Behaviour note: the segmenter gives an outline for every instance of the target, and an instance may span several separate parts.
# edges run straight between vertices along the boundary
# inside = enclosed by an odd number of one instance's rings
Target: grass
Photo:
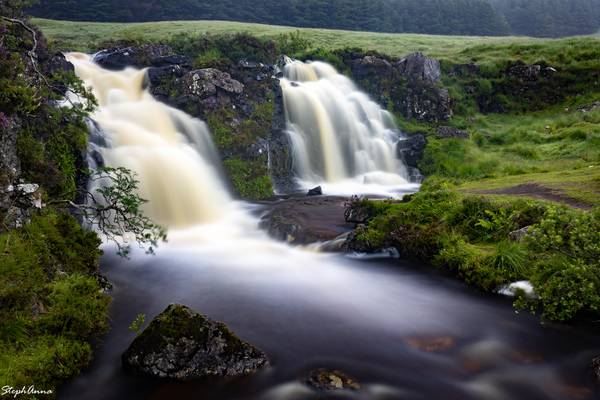
[[[166,40],[180,33],[195,34],[227,34],[245,32],[258,37],[276,37],[282,34],[298,31],[316,47],[332,50],[347,47],[356,47],[366,50],[375,50],[393,56],[401,56],[418,50],[434,57],[468,63],[473,57],[489,57],[492,52],[499,57],[506,57],[508,47],[516,45],[527,46],[532,51],[539,45],[549,45],[547,54],[557,54],[556,50],[560,48],[565,49],[564,44],[574,44],[580,41],[599,40],[595,39],[571,39],[555,40],[524,37],[492,37],[446,36],[414,34],[395,34],[304,28],[222,21],[170,21],[139,23],[106,23],[61,21],[35,18],[33,22],[42,29],[43,33],[62,48],[71,50],[88,51],[93,50],[100,43],[108,38],[118,39]],[[527,50],[522,55],[527,58]],[[472,55],[469,49],[474,48]]]

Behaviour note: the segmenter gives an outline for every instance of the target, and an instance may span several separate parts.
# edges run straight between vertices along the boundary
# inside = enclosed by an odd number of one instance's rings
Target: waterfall
[[[122,71],[108,71],[95,64],[91,56],[80,53],[69,53],[66,58],[75,66],[75,73],[93,93],[98,101],[98,106],[91,117],[104,133],[105,146],[96,146],[94,150],[99,152],[104,163],[111,167],[124,167],[134,172],[139,182],[139,195],[148,201],[143,212],[153,220],[167,228],[183,228],[211,222],[222,216],[231,202],[231,198],[220,174],[220,160],[206,123],[156,101],[145,87],[146,71],[129,68]]]
[[[329,64],[322,62],[307,63],[288,59],[283,69],[284,77],[281,81],[287,122],[287,130],[293,150],[294,172],[300,186],[323,185],[335,192],[344,186],[351,191],[362,190],[377,191],[376,186],[405,187],[410,186],[406,169],[401,160],[396,157],[396,144],[400,137],[400,133],[395,124],[392,115],[370,99],[367,95],[359,90],[350,79],[339,73]]]

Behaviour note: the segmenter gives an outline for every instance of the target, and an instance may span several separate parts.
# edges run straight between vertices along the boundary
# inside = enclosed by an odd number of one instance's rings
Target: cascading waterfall
[[[148,200],[144,211],[151,219],[168,228],[183,228],[214,221],[224,214],[231,199],[220,175],[219,158],[205,123],[155,100],[145,87],[145,70],[127,69],[120,71],[108,71],[95,64],[91,56],[80,53],[69,53],[66,58],[75,66],[76,73],[93,92],[98,102],[98,107],[92,117],[105,133],[108,146],[97,148],[107,166],[128,168],[136,174],[139,181],[139,195]]]
[[[287,122],[287,130],[293,148],[294,172],[303,187],[319,184],[329,184],[330,188],[351,184],[351,191],[362,185],[369,191],[368,185],[405,187],[409,185],[407,172],[403,162],[396,157],[395,144],[401,137],[390,113],[383,109],[357,88],[351,80],[339,73],[329,64],[322,62],[314,62],[306,63],[289,59],[283,69],[284,79],[281,79]]]

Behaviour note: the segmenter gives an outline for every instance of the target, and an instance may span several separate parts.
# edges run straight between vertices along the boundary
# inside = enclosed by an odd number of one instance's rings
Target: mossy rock
[[[268,364],[268,359],[262,351],[237,337],[225,324],[213,321],[183,305],[171,304],[153,320],[150,324],[133,342],[122,357],[123,366],[126,371],[139,375],[149,375],[154,377],[181,380],[189,380],[212,376],[235,376],[253,373]]]

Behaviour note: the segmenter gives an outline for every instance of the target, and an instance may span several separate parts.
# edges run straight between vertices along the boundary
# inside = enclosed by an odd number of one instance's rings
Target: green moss
[[[28,386],[33,382],[40,388],[55,390],[59,382],[78,373],[91,360],[91,347],[86,341],[106,329],[109,298],[100,292],[99,284],[91,274],[97,270],[100,242],[96,234],[85,230],[69,215],[47,211],[33,217],[31,223],[20,229],[0,234],[0,317],[3,321],[0,331],[0,345],[4,350],[0,356],[0,380],[15,387]]]
[[[266,156],[252,160],[245,160],[238,158],[231,158],[224,160],[224,167],[230,178],[234,187],[240,196],[247,199],[263,199],[273,196],[273,189],[272,184],[267,166]]]

